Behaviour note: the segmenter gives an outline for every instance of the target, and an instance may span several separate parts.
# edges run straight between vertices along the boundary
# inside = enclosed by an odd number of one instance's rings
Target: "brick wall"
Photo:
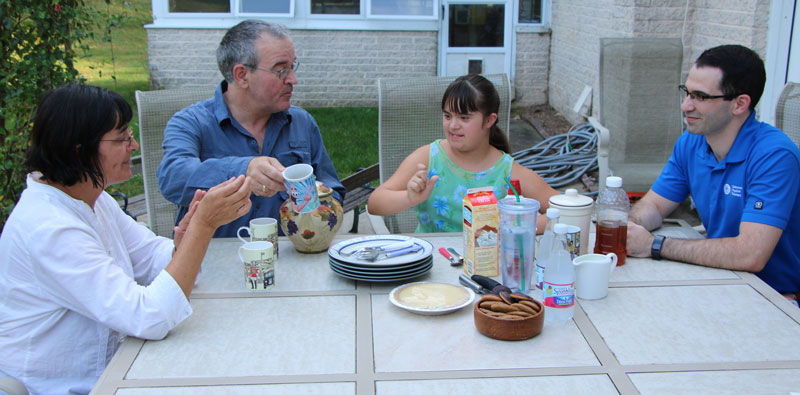
[[[571,110],[586,84],[593,87],[593,101],[592,114],[597,115],[598,86],[599,38],[606,37],[684,37],[683,78],[693,61],[704,49],[723,44],[740,44],[755,49],[763,58],[766,53],[767,22],[770,0],[689,0],[688,14],[686,11],[686,0],[600,0],[589,2],[578,0],[559,0],[552,3],[552,34],[550,56],[549,103],[572,122],[582,121],[582,117]],[[684,27],[684,14],[687,22]]]
[[[330,31],[312,30],[294,30],[290,33],[300,64],[297,75],[298,81],[293,98],[293,104],[309,107],[342,106],[377,106],[377,79],[436,75],[437,57],[437,32]],[[216,64],[215,50],[225,30],[187,29],[149,29],[147,33],[151,82],[154,89],[166,89],[184,86],[215,85],[222,79]]]
[[[514,106],[526,106],[548,103],[548,86],[550,50],[550,33],[525,33],[519,32],[516,38],[516,52],[514,86]]]

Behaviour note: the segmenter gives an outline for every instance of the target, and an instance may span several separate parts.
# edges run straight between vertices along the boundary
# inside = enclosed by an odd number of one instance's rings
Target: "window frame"
[[[239,11],[241,0],[228,0],[232,11],[228,13],[169,13],[169,0],[152,0],[153,23],[145,26],[149,28],[187,28],[210,29],[226,29],[231,27],[245,19],[253,18],[272,21],[286,25],[290,29],[321,30],[395,31],[440,31],[442,0],[433,0],[433,16],[403,15],[372,15],[372,0],[360,0],[360,14],[311,14],[311,0],[287,0],[290,4],[290,12],[285,14],[269,13],[248,13]],[[549,31],[551,0],[542,0],[542,23],[519,23],[519,0],[510,0],[513,4],[513,28],[515,32],[542,32]]]
[[[513,10],[514,14],[513,21],[514,31],[520,33],[536,33],[549,31],[551,19],[551,2],[554,0],[542,0],[541,23],[519,22],[520,11],[519,6],[519,0],[512,0],[513,4]]]

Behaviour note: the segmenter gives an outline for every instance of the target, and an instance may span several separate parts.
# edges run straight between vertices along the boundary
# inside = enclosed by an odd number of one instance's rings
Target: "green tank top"
[[[415,232],[461,232],[463,220],[463,200],[468,189],[473,188],[492,186],[496,197],[500,200],[506,196],[507,190],[504,178],[510,176],[513,163],[513,159],[509,154],[505,154],[490,168],[481,172],[472,172],[464,170],[453,163],[440,146],[441,139],[433,142],[430,146],[428,173],[428,178],[438,174],[439,178],[429,198],[415,207],[417,218],[419,223]]]

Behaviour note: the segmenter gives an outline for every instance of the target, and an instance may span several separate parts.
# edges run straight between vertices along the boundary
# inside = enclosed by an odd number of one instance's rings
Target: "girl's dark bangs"
[[[466,114],[470,112],[475,112],[479,111],[476,101],[477,93],[470,85],[465,82],[462,82],[450,90],[450,94],[445,101],[445,105],[443,110],[448,109],[455,113],[462,114]]]

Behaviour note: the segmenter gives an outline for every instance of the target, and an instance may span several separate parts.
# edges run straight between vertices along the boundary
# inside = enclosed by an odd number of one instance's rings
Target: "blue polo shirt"
[[[692,134],[685,130],[674,146],[672,156],[651,189],[665,198],[675,202],[682,202],[690,193],[709,238],[734,237],[738,235],[740,222],[751,222],[769,225],[783,229],[783,233],[772,255],[762,271],[755,274],[779,292],[797,292],[800,288],[800,193],[800,150],[782,131],[770,125],[756,120],[754,111],[743,125],[726,157],[718,162],[706,141],[705,136]]]
[[[176,224],[185,214],[196,189],[206,190],[232,177],[245,174],[248,164],[254,157],[263,155],[276,158],[284,167],[300,163],[313,165],[315,178],[334,190],[334,197],[341,203],[346,191],[341,183],[325,148],[319,128],[312,116],[301,108],[292,105],[288,110],[272,114],[266,126],[263,144],[260,152],[257,140],[233,117],[224,99],[223,93],[228,87],[224,80],[217,88],[213,97],[190,106],[176,113],[166,125],[163,142],[164,156],[157,170],[158,185],[165,198],[179,206]],[[262,217],[279,218],[279,207],[289,196],[283,191],[271,197],[251,195],[252,207],[249,213],[217,229],[214,237],[235,237],[239,226],[248,226],[251,219]],[[279,226],[279,234],[283,234]]]

